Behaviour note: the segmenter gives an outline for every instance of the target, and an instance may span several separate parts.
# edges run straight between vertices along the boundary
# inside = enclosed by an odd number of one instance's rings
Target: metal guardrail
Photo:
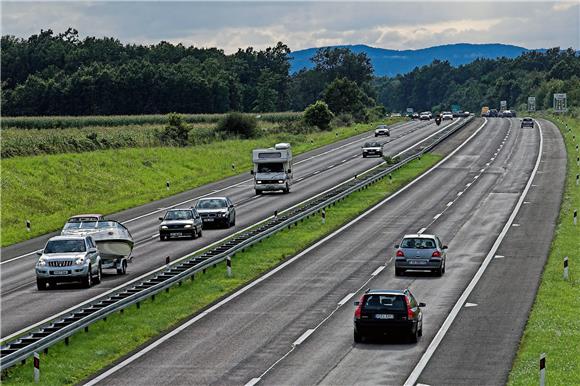
[[[373,170],[318,197],[314,198],[303,205],[290,211],[240,235],[229,238],[215,248],[202,253],[195,254],[185,261],[168,265],[166,269],[136,283],[132,283],[112,294],[108,294],[88,304],[81,306],[64,316],[60,316],[35,329],[31,328],[23,335],[5,343],[0,349],[1,370],[4,370],[32,356],[34,352],[45,350],[63,340],[68,343],[68,337],[113,313],[133,305],[139,306],[141,302],[200,272],[202,272],[256,243],[319,212],[323,209],[336,203],[356,191],[361,190],[387,176],[394,171],[427,152],[471,121],[472,116],[429,139],[429,144],[423,146],[419,145],[408,151],[414,153],[388,168]]]

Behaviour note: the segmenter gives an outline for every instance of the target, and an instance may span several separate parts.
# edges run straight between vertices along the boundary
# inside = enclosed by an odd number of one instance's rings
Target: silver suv
[[[381,136],[383,135],[390,136],[390,129],[385,125],[380,125],[375,128],[375,132],[374,133],[375,137]]]
[[[395,275],[400,276],[407,270],[427,270],[434,271],[437,276],[441,276],[445,271],[446,263],[446,251],[448,247],[442,244],[439,238],[435,235],[421,234],[408,234],[403,237],[400,244],[395,245],[396,250],[395,263]]]
[[[101,259],[95,243],[91,236],[56,236],[49,239],[44,249],[37,253],[40,257],[36,264],[35,268],[38,290],[45,290],[47,285],[54,287],[59,282],[64,282],[79,281],[87,288],[92,286],[93,282],[100,283],[102,275]]]

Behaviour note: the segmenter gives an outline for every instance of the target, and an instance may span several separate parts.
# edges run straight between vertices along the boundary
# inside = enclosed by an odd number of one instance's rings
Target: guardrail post
[[[321,221],[323,225],[326,223],[326,212],[324,208],[323,208],[321,212]]]
[[[546,354],[544,353],[543,352],[540,356],[540,386],[545,386],[546,363]]]
[[[388,176],[389,182],[390,183],[392,183],[392,175],[390,172]]]
[[[87,333],[89,332],[89,326],[85,326],[84,328],[84,332]]]
[[[69,344],[69,337],[65,337],[64,342],[67,347]]]
[[[568,280],[569,278],[569,270],[568,261],[568,257],[567,255],[564,259],[564,267],[563,278],[564,280]]]
[[[226,258],[227,276],[230,277],[232,276],[232,267],[231,256],[229,256]]]
[[[38,353],[36,352],[34,352],[34,382],[37,383],[39,382],[40,378],[40,358]]]
[[[170,256],[166,256],[165,261],[165,265],[169,265],[170,263]]]

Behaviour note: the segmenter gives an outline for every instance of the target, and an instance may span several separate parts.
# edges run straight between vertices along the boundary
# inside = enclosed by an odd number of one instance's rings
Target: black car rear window
[[[370,294],[365,297],[364,304],[364,309],[369,310],[401,311],[406,311],[406,303],[403,295],[390,295]]]
[[[436,244],[434,240],[433,239],[419,238],[404,238],[401,244],[401,248],[406,248],[427,249],[436,248]]]

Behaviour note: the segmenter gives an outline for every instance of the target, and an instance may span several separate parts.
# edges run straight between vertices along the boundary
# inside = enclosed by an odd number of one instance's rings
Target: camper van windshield
[[[265,153],[260,153],[258,154],[258,158],[262,159],[277,158],[281,158],[282,156],[280,152],[267,152]]]
[[[261,163],[263,164],[258,164],[258,173],[267,173],[280,172],[284,172],[284,167],[283,163]]]

